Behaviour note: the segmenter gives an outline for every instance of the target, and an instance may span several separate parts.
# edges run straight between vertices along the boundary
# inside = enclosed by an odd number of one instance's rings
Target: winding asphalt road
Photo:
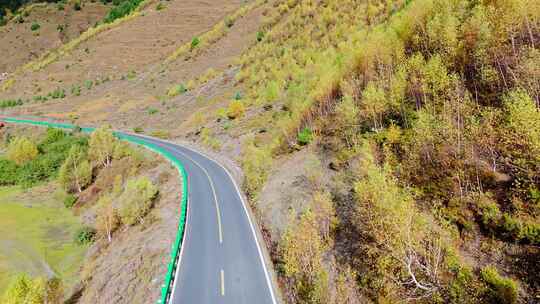
[[[188,176],[188,214],[184,241],[169,303],[178,304],[207,304],[277,304],[268,270],[264,261],[261,245],[255,235],[255,227],[249,216],[246,204],[231,176],[222,166],[202,154],[185,147],[149,137],[140,138],[169,150],[183,164]]]
[[[255,224],[251,221],[246,205],[237,186],[226,169],[204,155],[183,146],[148,137],[139,137],[145,140],[168,150],[183,163],[188,176],[188,214],[185,232],[185,237],[176,272],[173,289],[168,303],[178,304],[277,304],[272,286],[270,273],[265,263],[261,246],[255,234]]]
[[[246,203],[232,177],[224,167],[206,156],[189,148],[151,137],[129,134],[166,149],[176,158],[182,162],[187,173],[188,193],[188,206],[187,219],[182,247],[176,267],[173,288],[167,303],[178,304],[277,304],[270,273],[265,262],[262,246],[256,236],[256,227],[250,218]]]

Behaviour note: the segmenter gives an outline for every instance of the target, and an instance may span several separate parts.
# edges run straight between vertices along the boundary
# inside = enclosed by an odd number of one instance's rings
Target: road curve
[[[119,132],[137,138],[165,149],[182,163],[187,173],[188,199],[187,219],[181,251],[177,262],[172,291],[166,303],[179,304],[278,304],[274,292],[271,276],[264,259],[262,246],[256,236],[256,227],[250,218],[246,203],[232,177],[225,168],[215,161],[200,153],[184,146],[150,137]],[[21,120],[17,123],[37,124],[36,121]],[[71,125],[55,124],[61,128],[71,128]],[[13,122],[6,119],[0,116],[0,121]]]
[[[149,137],[129,134],[166,149],[176,158],[182,162],[188,175],[188,212],[183,245],[176,271],[172,292],[168,303],[181,304],[277,304],[270,274],[263,257],[263,250],[255,234],[255,225],[251,220],[245,203],[236,184],[226,169],[205,155],[183,146]]]

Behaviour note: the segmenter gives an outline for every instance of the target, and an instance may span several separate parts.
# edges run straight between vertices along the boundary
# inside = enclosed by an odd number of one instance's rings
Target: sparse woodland
[[[497,1],[435,0],[391,1],[300,1],[283,1],[268,13],[265,38],[242,57],[242,69],[237,78],[247,87],[249,108],[275,109],[261,112],[253,119],[258,128],[271,125],[267,132],[255,135],[245,142],[243,161],[245,187],[254,202],[278,158],[309,145],[315,147],[334,173],[323,199],[315,192],[312,205],[290,221],[289,228],[281,240],[273,240],[274,256],[288,303],[393,303],[397,302],[442,303],[532,303],[538,301],[540,286],[538,262],[540,258],[540,68],[540,2],[524,0]]]
[[[258,218],[270,217],[260,205],[263,192],[287,160],[308,150],[315,155],[304,168],[284,168],[306,172],[308,207],[291,211],[280,234],[265,233],[277,227],[262,227],[278,276],[285,303],[334,304],[380,303],[540,303],[540,0],[279,0],[253,2],[253,8],[261,9],[261,28],[252,35],[252,43],[228,71],[237,79],[230,91],[213,107],[202,99],[190,104],[181,96],[203,91],[204,84],[227,73],[209,67],[206,74],[199,73],[192,79],[168,79],[159,92],[167,97],[133,114],[112,113],[109,119],[142,134],[151,125],[139,126],[139,117],[154,116],[153,125],[172,117],[166,102],[182,107],[189,105],[187,113],[177,111],[178,129],[156,134],[186,137],[238,160],[244,174],[243,187]],[[81,144],[76,148],[62,148],[62,162],[55,162],[59,182],[68,193],[67,207],[95,200],[96,230],[81,232],[81,241],[97,236],[104,245],[114,244],[117,231],[144,224],[159,190],[146,178],[129,178],[131,171],[143,165],[135,152],[121,144],[107,145],[113,139],[109,129],[101,128],[89,139],[69,139]],[[31,144],[25,137],[11,140],[4,159],[0,159],[0,171],[15,173],[0,175],[0,184],[32,185],[36,176],[28,173],[32,165],[45,162],[49,143]],[[212,47],[236,29],[241,14],[229,16],[206,33],[190,37],[158,67],[163,73],[179,60],[184,68],[213,52]],[[104,23],[125,16],[144,3],[139,0],[115,1]],[[65,89],[59,88],[45,96],[37,96],[37,101],[65,99]],[[26,106],[22,99],[10,98],[0,103],[7,110]],[[124,78],[144,80],[144,66]],[[57,177],[44,166],[38,166],[42,178]],[[68,99],[81,95],[81,86],[74,86]],[[108,189],[97,197],[92,195],[90,188]],[[17,286],[34,284],[22,276]],[[83,96],[95,83],[87,80]],[[85,299],[100,298],[98,293]],[[37,290],[44,282],[36,281]]]

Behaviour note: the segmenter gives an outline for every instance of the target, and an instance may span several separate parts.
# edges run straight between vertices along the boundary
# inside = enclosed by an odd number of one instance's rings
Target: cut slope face
[[[98,2],[94,3],[88,2],[83,6],[81,10],[74,10],[71,5],[65,5],[62,10],[55,4],[41,4],[35,5],[31,8],[26,10],[29,13],[21,15],[23,23],[16,22],[17,18],[11,21],[6,25],[0,28],[0,66],[0,73],[11,73],[19,66],[37,58],[44,53],[76,37],[82,32],[91,27],[98,21],[104,17],[109,8]],[[34,23],[39,25],[39,29],[32,31],[31,27]]]

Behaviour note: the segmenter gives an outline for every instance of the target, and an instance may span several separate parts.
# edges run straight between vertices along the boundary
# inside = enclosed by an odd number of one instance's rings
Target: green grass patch
[[[78,272],[83,260],[87,247],[78,245],[73,240],[75,232],[82,226],[78,218],[65,208],[62,201],[55,199],[53,194],[42,186],[30,189],[25,192],[18,186],[0,187],[0,247],[0,291],[5,290],[11,279],[19,273],[27,273],[33,276],[47,276],[51,271],[55,273],[64,281],[67,286],[71,286],[78,280]]]

